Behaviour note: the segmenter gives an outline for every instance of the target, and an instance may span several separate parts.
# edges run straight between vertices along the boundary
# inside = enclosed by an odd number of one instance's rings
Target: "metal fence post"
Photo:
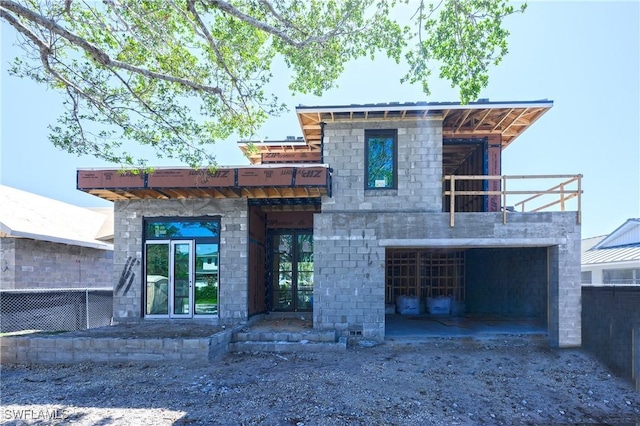
[[[89,314],[89,290],[88,287],[85,291],[85,295],[86,315],[86,329],[89,329],[90,327]]]

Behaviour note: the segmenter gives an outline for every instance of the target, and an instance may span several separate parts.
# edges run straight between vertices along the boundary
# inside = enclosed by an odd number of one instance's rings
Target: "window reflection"
[[[395,180],[396,176],[395,166],[396,162],[395,158],[396,152],[396,137],[394,131],[367,131],[365,136],[366,144],[366,151],[367,169],[366,184],[368,189],[383,188],[395,188],[396,184]]]
[[[146,223],[146,239],[189,238],[215,238],[219,237],[219,222],[215,221],[154,221]]]
[[[218,313],[218,244],[200,243],[196,243],[196,249],[195,292],[195,314],[200,315],[210,315]]]

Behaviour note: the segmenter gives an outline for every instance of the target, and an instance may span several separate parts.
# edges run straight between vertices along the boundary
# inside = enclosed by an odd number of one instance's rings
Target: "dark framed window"
[[[397,130],[365,130],[365,166],[366,170],[365,189],[397,189]]]

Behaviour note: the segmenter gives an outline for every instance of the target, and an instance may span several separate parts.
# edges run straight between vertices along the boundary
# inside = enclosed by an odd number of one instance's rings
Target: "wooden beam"
[[[514,110],[514,108],[511,108],[503,117],[501,120],[499,120],[497,124],[496,124],[492,130],[497,130],[497,129],[502,123]]]
[[[454,132],[455,133],[460,130],[460,129],[470,114],[472,110],[470,110],[470,109],[466,111],[466,114],[464,114],[462,119],[461,119],[459,124],[457,128]]]
[[[481,119],[480,119],[478,123],[474,128],[473,130],[476,131],[482,124],[491,111],[492,110],[488,109]]]
[[[526,108],[503,130],[503,133],[507,132],[510,127],[527,112],[528,108]]]

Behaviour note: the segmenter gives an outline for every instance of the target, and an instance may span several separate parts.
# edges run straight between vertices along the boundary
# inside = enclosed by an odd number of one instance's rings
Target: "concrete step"
[[[334,352],[345,351],[347,347],[347,340],[344,336],[335,341],[313,341],[303,339],[299,341],[288,341],[282,340],[264,341],[237,341],[230,343],[229,350],[232,352],[266,352],[285,353],[308,352]]]
[[[288,342],[293,343],[297,342],[328,343],[335,343],[337,340],[335,331],[303,331],[295,332],[269,331],[244,330],[233,333],[232,342]]]

